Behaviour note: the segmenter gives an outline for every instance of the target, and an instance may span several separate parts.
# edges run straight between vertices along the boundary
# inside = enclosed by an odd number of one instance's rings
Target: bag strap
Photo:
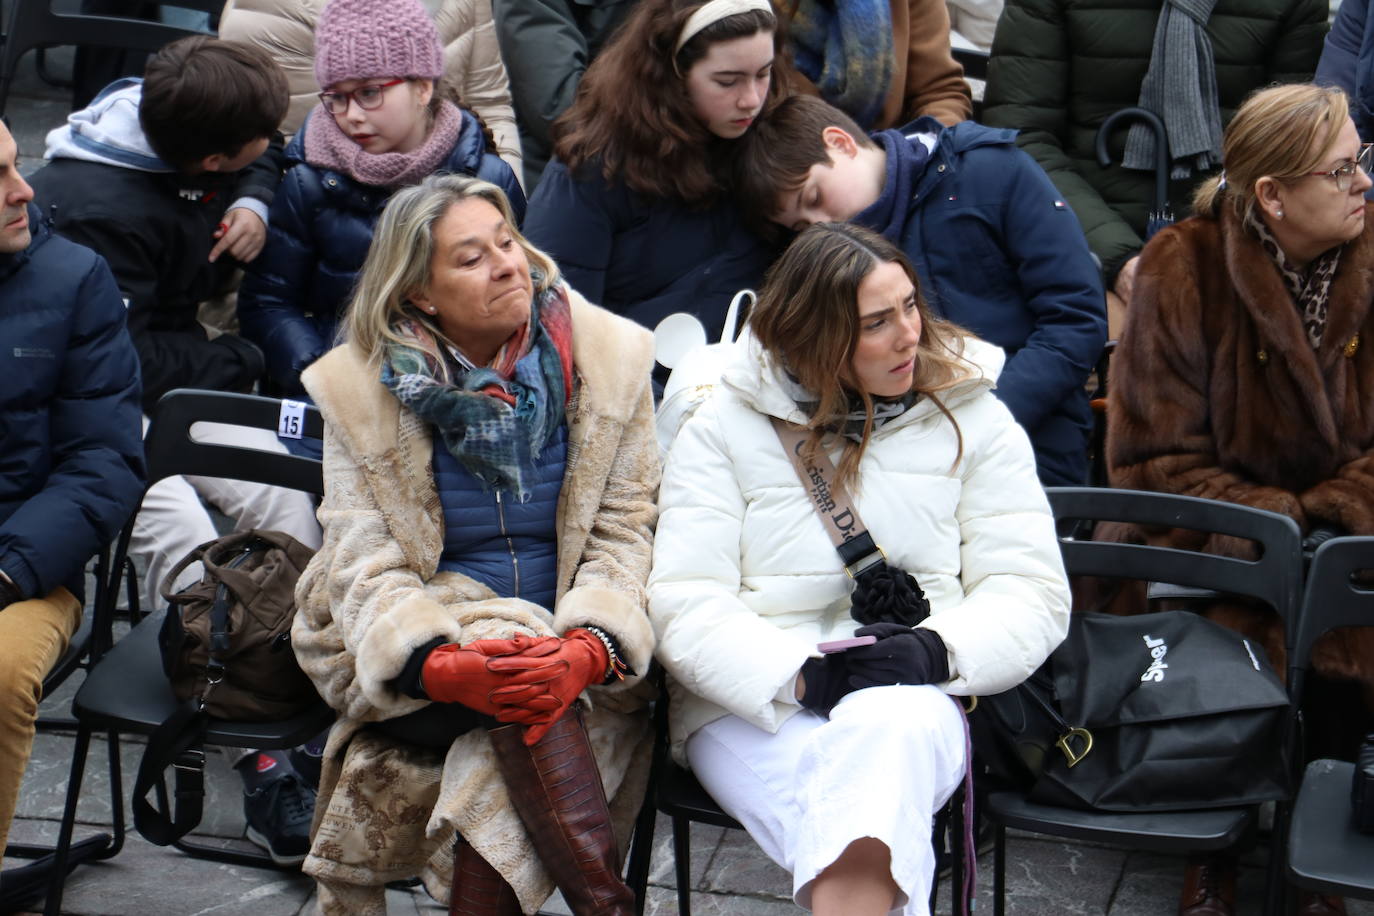
[[[149,842],[162,847],[180,840],[200,823],[203,810],[205,757],[202,745],[208,718],[193,699],[180,705],[149,737],[138,770],[133,791],[132,808],[135,828]],[[175,781],[170,818],[147,801],[147,793],[158,785],[167,766],[174,767]]]
[[[817,449],[814,462],[809,465],[801,455],[808,438],[808,430],[771,416],[775,431],[832,543],[840,556],[847,574],[854,579],[885,562],[886,556],[867,530],[848,491],[838,480],[835,466],[823,449]]]

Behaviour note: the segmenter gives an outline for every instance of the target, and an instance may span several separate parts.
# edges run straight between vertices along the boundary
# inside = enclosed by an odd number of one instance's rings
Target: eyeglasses
[[[336,115],[345,113],[348,109],[350,99],[356,102],[362,110],[375,110],[383,104],[385,89],[407,82],[403,77],[379,84],[362,86],[349,92],[334,92],[328,91],[320,92],[318,96],[328,112]]]
[[[1370,166],[1374,166],[1374,143],[1366,143],[1361,145],[1361,149],[1356,160],[1348,160],[1340,166],[1332,170],[1306,173],[1310,176],[1322,176],[1332,179],[1340,192],[1348,192],[1358,169],[1368,174],[1372,171]]]

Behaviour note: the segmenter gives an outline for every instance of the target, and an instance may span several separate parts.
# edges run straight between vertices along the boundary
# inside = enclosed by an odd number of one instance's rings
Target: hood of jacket
[[[139,111],[143,79],[130,77],[115,81],[108,86],[86,107],[69,115],[66,124],[49,132],[46,138],[45,158],[51,160],[64,158],[88,161],[151,173],[170,173],[176,171],[155,153],[149,144],[139,122]]]
[[[722,381],[751,407],[761,413],[799,425],[808,419],[789,394],[782,380],[783,369],[752,335],[745,335],[737,345],[735,357],[722,373]],[[972,336],[965,336],[957,339],[967,366],[966,374],[950,388],[941,393],[941,400],[948,409],[982,392],[993,388],[1005,362],[1005,354],[1000,348]],[[922,419],[939,410],[929,398],[920,398],[903,414],[883,426],[878,436]]]

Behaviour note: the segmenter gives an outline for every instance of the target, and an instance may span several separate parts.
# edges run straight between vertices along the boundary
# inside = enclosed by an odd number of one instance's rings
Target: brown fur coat
[[[569,409],[567,464],[558,507],[558,588],[554,612],[518,598],[498,598],[488,587],[454,572],[436,572],[442,548],[443,522],[432,470],[433,439],[428,425],[402,406],[378,379],[378,368],[347,343],[328,353],[302,376],[325,419],[323,545],[299,581],[293,643],[304,670],[340,716],[326,749],[311,850],[303,870],[324,880],[368,887],[419,873],[436,897],[447,900],[455,829],[512,884],[526,912],[534,912],[553,888],[509,802],[484,730],[462,734],[445,753],[406,745],[363,728],[366,723],[401,716],[426,705],[397,691],[395,681],[413,651],[438,636],[459,643],[526,633],[549,635],[592,622],[613,634],[631,667],[642,675],[649,667],[655,640],[644,608],[659,469],[650,391],[651,335],[571,293],[576,391]],[[644,764],[650,736],[645,710],[647,685],[638,679],[588,691],[587,727],[623,845],[647,777]]]
[[[1369,208],[1364,231],[1345,248],[1330,288],[1327,322],[1321,345],[1314,352],[1276,266],[1228,207],[1220,218],[1192,217],[1160,232],[1143,251],[1125,329],[1112,361],[1106,451],[1110,483],[1115,487],[1177,493],[1243,504],[1292,516],[1305,533],[1315,527],[1335,525],[1354,535],[1374,534],[1374,265],[1374,208]],[[1334,634],[1318,646],[1314,663],[1325,674],[1374,683],[1374,628]],[[1229,606],[1213,616],[1262,640],[1278,668],[1284,664],[1282,633],[1275,615]],[[1241,556],[1253,547],[1249,541],[1218,537],[1203,543],[1195,533],[1177,530],[1144,532],[1148,541]],[[1118,525],[1104,525],[1099,538],[1139,540],[1143,533]]]

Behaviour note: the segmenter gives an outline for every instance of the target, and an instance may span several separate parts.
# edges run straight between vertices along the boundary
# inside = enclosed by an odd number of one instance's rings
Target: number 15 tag
[[[278,430],[278,435],[283,438],[302,439],[303,435],[306,404],[300,401],[284,399],[281,402]]]

